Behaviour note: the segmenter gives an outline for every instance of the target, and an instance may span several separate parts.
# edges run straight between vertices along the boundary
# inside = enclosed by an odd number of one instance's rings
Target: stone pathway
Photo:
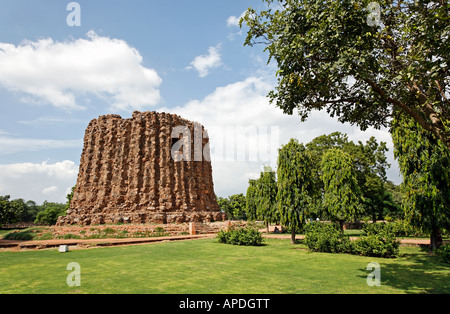
[[[67,245],[72,247],[81,248],[104,247],[111,246],[144,244],[171,241],[190,240],[197,239],[212,238],[216,236],[216,234],[202,234],[200,235],[193,235],[173,236],[161,237],[139,238],[126,238],[92,239],[82,239],[60,240],[23,241],[7,240],[0,240],[0,250],[16,251],[19,250],[28,250],[43,249],[56,248],[62,245]]]
[[[212,234],[189,235],[160,237],[140,238],[127,238],[91,239],[52,240],[28,241],[0,240],[0,251],[11,251],[30,250],[56,248],[62,245],[67,245],[75,249],[83,249],[95,247],[102,247],[126,245],[133,245],[154,243],[161,242],[199,239],[212,238],[216,237],[216,234]],[[400,239],[401,244],[406,245],[430,245],[430,239]],[[264,237],[268,238],[285,239],[290,239],[291,236],[286,234],[264,234]],[[304,236],[296,236],[296,239],[304,239]]]

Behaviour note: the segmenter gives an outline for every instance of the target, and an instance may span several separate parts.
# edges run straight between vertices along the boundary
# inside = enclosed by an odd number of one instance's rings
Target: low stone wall
[[[51,233],[53,238],[73,237],[82,238],[90,238],[110,236],[111,238],[120,237],[130,238],[135,237],[168,236],[189,235],[189,223],[181,223],[179,224],[133,224],[111,225],[79,226],[58,226],[52,227],[46,230],[45,233]],[[225,222],[200,223],[194,223],[195,234],[206,234],[217,233],[222,229],[227,228],[231,222]]]

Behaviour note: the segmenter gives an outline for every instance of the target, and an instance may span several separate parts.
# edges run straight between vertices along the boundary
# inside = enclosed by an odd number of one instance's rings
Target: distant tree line
[[[0,227],[8,224],[25,223],[33,223],[43,225],[54,225],[59,217],[65,215],[73,195],[73,187],[72,190],[67,196],[67,203],[59,203],[46,201],[41,205],[37,205],[35,201],[30,200],[26,201],[23,199],[15,199],[13,201],[9,195],[4,196],[0,196]]]
[[[336,132],[331,134],[317,137],[308,144],[304,145],[293,139],[279,150],[278,162],[276,172],[267,166],[257,179],[251,179],[245,196],[241,194],[219,199],[220,208],[229,214],[229,218],[236,219],[260,220],[266,223],[282,223],[293,235],[300,230],[308,219],[332,220],[340,224],[341,229],[344,221],[352,221],[366,217],[374,221],[381,220],[388,216],[399,219],[402,215],[401,204],[402,197],[400,188],[387,180],[386,170],[389,166],[386,157],[387,148],[384,142],[378,143],[374,136],[364,144],[360,142],[356,144],[348,140],[347,135]]]

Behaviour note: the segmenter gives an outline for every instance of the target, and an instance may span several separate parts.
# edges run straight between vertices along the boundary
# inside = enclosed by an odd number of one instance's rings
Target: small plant
[[[41,235],[36,238],[36,240],[49,240],[53,239],[53,234],[51,233],[45,233]]]
[[[115,234],[117,231],[115,229],[108,227],[104,229],[103,232],[103,233],[108,234]]]
[[[80,236],[72,234],[65,234],[63,238],[64,239],[80,239]]]
[[[263,238],[261,233],[257,229],[249,227],[232,227],[227,230],[222,230],[218,233],[217,237],[219,243],[223,243],[235,245],[256,246],[260,246],[263,242]]]

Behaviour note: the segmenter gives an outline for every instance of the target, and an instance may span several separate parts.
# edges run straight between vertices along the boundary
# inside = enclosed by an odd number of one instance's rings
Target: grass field
[[[302,244],[291,245],[290,240],[266,239],[266,246],[254,247],[242,247],[216,243],[216,239],[172,242],[133,246],[76,250],[66,253],[60,253],[55,249],[51,250],[20,252],[0,252],[0,293],[41,293],[45,294],[96,293],[129,294],[276,294],[355,293],[359,294],[384,293],[450,293],[450,265],[440,263],[436,257],[429,255],[418,247],[401,247],[401,257],[394,259],[383,259],[341,254],[309,253]],[[65,281],[71,271],[66,270],[68,263],[77,262],[81,268],[81,287],[69,287]],[[380,263],[381,269],[381,286],[367,286],[366,279],[371,271],[365,269],[370,262]]]

